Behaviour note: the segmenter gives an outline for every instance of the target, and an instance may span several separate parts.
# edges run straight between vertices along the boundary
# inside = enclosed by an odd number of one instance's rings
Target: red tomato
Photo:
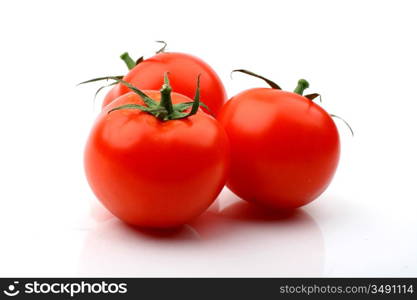
[[[115,99],[121,95],[119,91],[119,84],[117,84],[111,88],[106,95],[103,101],[102,106],[103,108],[108,104],[110,103]]]
[[[199,109],[196,114],[183,119],[162,121],[152,114],[136,109],[122,109],[108,113],[112,109],[128,104],[144,105],[144,101],[136,93],[126,93],[115,100],[105,108],[98,117],[88,139],[85,152],[85,168],[88,181],[97,198],[116,216],[127,223],[137,226],[152,227],[168,227],[181,225],[198,216],[214,201],[226,182],[229,160],[229,146],[226,134],[217,121]],[[171,96],[174,104],[192,101],[187,97],[173,92]],[[157,91],[144,91],[159,104],[162,95]]]
[[[227,186],[237,195],[243,199],[255,202],[278,209],[296,208],[311,202],[321,194],[329,184],[337,168],[340,151],[340,145],[338,131],[330,115],[322,108],[302,95],[271,88],[255,88],[244,91],[230,99],[221,110],[218,119],[227,132],[231,146],[231,171]]]
[[[216,116],[223,103],[228,99],[223,85],[219,77],[210,66],[200,59],[188,54],[178,53],[162,52],[148,59],[143,60],[130,70],[123,80],[132,84],[140,89],[149,90],[158,90],[164,81],[162,76],[165,72],[169,73],[170,80],[173,91],[187,96],[193,99],[195,91],[195,78],[201,73],[201,101],[209,107],[211,113]],[[116,84],[109,92],[106,96],[103,102],[103,108],[119,96],[129,92],[129,88],[120,84]]]

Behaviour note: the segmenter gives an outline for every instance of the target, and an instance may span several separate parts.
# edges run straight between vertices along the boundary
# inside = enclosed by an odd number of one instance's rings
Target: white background
[[[417,276],[416,118],[417,112],[416,82],[417,78],[416,1],[179,1],[150,1],[2,1],[0,5],[0,104],[0,276]],[[263,82],[238,74],[231,80],[228,73],[234,68],[247,68],[270,78],[291,91],[300,77],[311,82],[311,91],[323,94],[323,105],[328,111],[342,116],[350,122],[356,134],[353,139],[344,124],[338,123],[342,141],[342,157],[337,174],[328,190],[318,199],[291,218],[279,220],[248,211],[247,206],[225,190],[212,208],[200,218],[177,231],[163,234],[131,229],[114,218],[100,206],[86,183],[82,163],[83,148],[90,128],[100,109],[100,97],[93,105],[94,86],[75,87],[76,83],[96,76],[124,74],[125,68],[118,56],[127,49],[135,57],[152,54],[159,46],[153,42],[160,39],[168,41],[168,50],[186,52],[199,56],[213,66],[223,80],[229,96],[247,88],[264,86]]]

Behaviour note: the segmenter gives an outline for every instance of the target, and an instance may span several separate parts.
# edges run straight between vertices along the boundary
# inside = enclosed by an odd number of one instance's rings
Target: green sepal
[[[77,86],[88,83],[90,83],[105,80],[114,80],[114,78],[120,80],[124,77],[121,75],[119,76],[114,76],[100,77],[88,80],[77,84]],[[95,94],[94,95],[94,100],[95,100],[98,94],[105,88],[110,87],[117,84],[119,82],[113,82],[109,84],[102,86],[96,90]]]
[[[148,107],[157,107],[158,105],[158,103],[148,96],[143,92],[131,84],[123,80],[118,79],[114,79],[118,82],[124,85],[137,94],[141,97]]]
[[[193,115],[193,114],[197,113],[198,110],[200,105],[200,79],[201,75],[198,75],[197,80],[197,84],[196,91],[193,103],[191,109],[190,113],[189,111],[189,116]]]
[[[305,95],[303,96],[309,99],[309,100],[313,100],[318,97],[320,102],[322,102],[322,98],[320,94],[316,93],[312,93],[312,94]]]
[[[192,106],[194,102],[182,102],[184,103],[173,104],[174,108],[175,109],[180,111],[185,110]],[[210,112],[210,110],[207,105],[200,101],[200,106],[204,108]]]
[[[131,84],[123,80],[118,76],[107,76],[109,77],[104,77],[93,79],[94,81],[105,80],[113,80],[117,83],[120,83],[126,86],[141,97],[146,104],[150,107],[154,107],[158,106],[158,103],[157,103],[151,98]],[[92,80],[80,83],[81,84],[90,82],[94,82]]]
[[[161,41],[157,41],[155,42],[163,44],[162,48],[161,48],[155,52],[157,53],[155,54],[163,53],[165,50],[167,46],[167,43],[165,41],[159,40]]]
[[[354,132],[352,128],[347,121],[340,117],[334,114],[330,114],[330,115],[332,118],[336,118],[342,121],[349,129],[352,135],[353,136],[354,136]]]
[[[200,79],[201,75],[198,75],[197,80],[197,86],[195,95],[194,100],[192,103],[190,112],[189,113],[175,119],[183,119],[191,116],[197,113],[198,109],[200,106]]]
[[[231,72],[231,76],[234,72],[239,72],[258,78],[264,80],[271,88],[281,90],[281,87],[277,84],[271,80],[268,79],[260,75],[244,69],[236,69]]]
[[[127,109],[137,109],[151,114],[162,121],[177,120],[184,119],[197,113],[199,106],[208,107],[200,102],[200,75],[197,79],[197,85],[195,97],[193,102],[180,103],[173,105],[171,101],[171,88],[167,72],[164,75],[164,83],[161,89],[161,101],[158,103],[145,94],[140,90],[129,83],[119,79],[112,79],[124,85],[125,85],[142,98],[147,106],[135,104],[127,104],[111,109],[108,113],[118,110]],[[190,113],[184,113],[183,111],[191,107]]]
[[[101,86],[95,93],[94,98],[95,100],[100,91],[104,89],[105,88],[113,86],[117,84],[117,82],[113,82],[107,85]]]
[[[187,115],[189,114],[177,111],[173,111],[171,115],[169,116],[171,117],[165,117],[164,121],[173,120],[178,120],[183,119],[189,116]]]
[[[78,83],[77,86],[80,85],[88,83],[97,82],[95,81],[110,80],[121,80],[124,76],[122,75],[118,75],[120,76],[108,76],[95,78],[85,81]]]
[[[142,56],[138,58],[135,63],[137,64],[135,65],[137,65],[144,61],[144,57]]]
[[[147,112],[149,112],[153,109],[142,105],[136,104],[127,104],[125,105],[119,106],[108,111],[108,113],[110,113],[117,110],[126,109],[136,109],[141,110]]]

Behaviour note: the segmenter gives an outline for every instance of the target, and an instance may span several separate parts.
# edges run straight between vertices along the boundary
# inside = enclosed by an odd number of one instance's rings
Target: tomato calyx
[[[312,101],[316,98],[319,97],[319,101],[322,102],[321,94],[315,93],[305,95],[303,95],[305,89],[309,88],[309,83],[308,81],[304,79],[300,79],[298,82],[296,87],[293,92],[300,95],[305,97]]]
[[[231,75],[231,78],[234,72],[240,72],[257,78],[261,79],[267,83],[271,88],[275,89],[282,90],[280,86],[271,80],[258,74],[252,72],[244,69],[236,69],[232,71],[230,75]]]
[[[125,76],[121,75],[117,75],[119,76],[110,76],[94,78],[77,84],[77,86],[80,85],[94,82],[98,81],[107,80],[110,78],[116,80],[120,80]],[[100,91],[104,89],[105,88],[113,86],[117,84],[119,82],[115,81],[111,83],[110,84],[104,85],[97,89],[94,95],[94,98],[95,100]]]
[[[321,103],[321,95],[317,93],[307,94],[308,95],[303,95],[304,90],[308,88],[309,87],[309,83],[304,79],[300,79],[298,82],[296,89],[295,88],[294,93],[301,95],[309,99],[309,100],[313,100],[318,97]],[[283,89],[277,84],[273,81],[267,78],[255,73],[245,69],[235,69],[237,70],[233,70],[231,74],[235,72],[240,72],[257,78],[261,79],[267,83],[271,88],[281,90]]]
[[[123,60],[127,67],[129,71],[139,64],[144,61],[144,56],[139,57],[136,61],[132,59],[128,52],[125,52],[120,55],[120,58]],[[78,85],[82,84],[89,83],[101,80],[104,78],[112,77],[116,77],[120,79],[121,79],[125,76],[119,75],[115,76],[111,76],[103,77],[96,78],[79,83]],[[94,99],[96,98],[100,91],[104,89],[105,88],[110,87],[118,83],[119,82],[113,82],[113,83],[106,85],[102,86],[96,90],[94,97]],[[156,54],[163,53],[164,53],[167,46],[167,43],[164,41],[156,41],[157,43],[161,43],[164,45],[160,49],[156,51]]]
[[[125,63],[129,71],[130,70],[131,70],[140,63],[143,62],[144,58],[143,56],[139,57],[136,61],[132,59],[128,53],[129,52],[124,52],[124,53],[120,55],[120,57]],[[157,43],[161,43],[164,45],[154,53],[157,53],[155,54],[164,53],[167,46],[167,43],[164,41],[156,41]]]
[[[133,69],[136,65],[142,61],[143,61],[143,56],[141,57],[136,61],[133,60],[128,53],[129,52],[124,52],[124,53],[120,55],[120,57],[125,63],[128,69],[129,70]]]
[[[312,101],[316,98],[319,97],[319,101],[322,102],[321,94],[315,93],[305,95],[303,95],[304,91],[304,90],[309,88],[309,83],[308,81],[304,79],[300,79],[297,83],[297,85],[293,92],[300,95],[305,97],[310,100]]]
[[[163,53],[165,52],[167,45],[168,44],[164,41],[160,40],[155,42],[163,44],[163,45],[160,49],[156,51],[156,54]]]
[[[175,104],[172,103],[171,96],[172,89],[169,82],[168,73],[164,73],[164,83],[160,91],[161,95],[161,99],[159,103],[148,96],[143,92],[129,83],[117,78],[108,77],[107,79],[111,79],[126,86],[135,93],[141,97],[145,104],[146,105],[130,104],[122,105],[111,109],[108,113],[118,110],[129,109],[137,109],[150,114],[162,121],[177,120],[184,119],[196,114],[200,106],[209,109],[206,105],[200,101],[200,74],[197,79],[196,95],[195,93],[194,101]],[[192,109],[188,112],[183,112],[190,108]]]
[[[303,79],[300,79],[298,82],[296,87],[293,92],[300,95],[303,95],[305,89],[309,88],[309,84],[307,80]]]
[[[319,98],[319,101],[322,102],[322,98],[320,94],[316,93],[306,94],[308,95],[303,95],[304,91],[304,90],[309,88],[309,83],[308,81],[304,79],[300,79],[297,83],[297,85],[293,92],[304,97],[305,97],[311,101],[312,101],[316,98]],[[236,69],[231,72],[231,76],[234,72],[240,72],[257,78],[261,79],[267,83],[272,89],[275,89],[282,90],[278,84],[267,78],[253,72],[249,71],[245,69]],[[352,128],[347,121],[340,117],[334,114],[328,114],[333,118],[335,118],[341,120],[348,128],[353,136],[354,136],[354,132]]]

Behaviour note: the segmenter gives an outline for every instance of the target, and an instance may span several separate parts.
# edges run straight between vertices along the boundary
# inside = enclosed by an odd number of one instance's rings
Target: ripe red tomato
[[[220,124],[212,117],[198,109],[194,115],[184,117],[184,108],[175,107],[180,103],[191,102],[189,98],[177,93],[171,93],[174,112],[170,114],[165,104],[172,101],[167,101],[166,85],[161,91],[144,91],[148,96],[156,101],[158,105],[152,113],[136,109],[132,105],[147,107],[143,99],[138,95],[132,92],[124,94],[105,107],[97,119],[88,139],[85,152],[85,168],[88,181],[97,198],[116,216],[127,223],[137,226],[152,227],[169,227],[183,224],[198,216],[214,201],[226,182],[229,160],[229,146],[227,136]]]
[[[307,86],[299,86],[297,91],[301,94],[283,91],[277,88],[255,88],[244,91],[230,99],[221,110],[218,119],[227,132],[231,146],[231,170],[227,186],[237,195],[243,199],[255,202],[278,209],[296,208],[311,202],[321,194],[329,184],[338,165],[340,150],[339,134],[331,116],[321,107],[302,95],[302,90]],[[301,79],[299,83],[307,83]]]
[[[149,90],[158,90],[161,86],[163,82],[162,76],[165,72],[169,73],[171,83],[173,91],[187,96],[191,98],[194,97],[195,89],[195,78],[201,74],[201,101],[209,107],[210,111],[203,108],[206,111],[212,113],[215,117],[221,107],[227,99],[227,96],[223,85],[220,79],[214,70],[206,63],[200,59],[191,55],[182,53],[161,52],[150,58],[144,60],[139,63],[130,70],[123,80],[132,84],[140,89]],[[129,92],[129,88],[121,84],[116,84],[105,97],[102,105],[104,107],[110,103],[119,96]]]

